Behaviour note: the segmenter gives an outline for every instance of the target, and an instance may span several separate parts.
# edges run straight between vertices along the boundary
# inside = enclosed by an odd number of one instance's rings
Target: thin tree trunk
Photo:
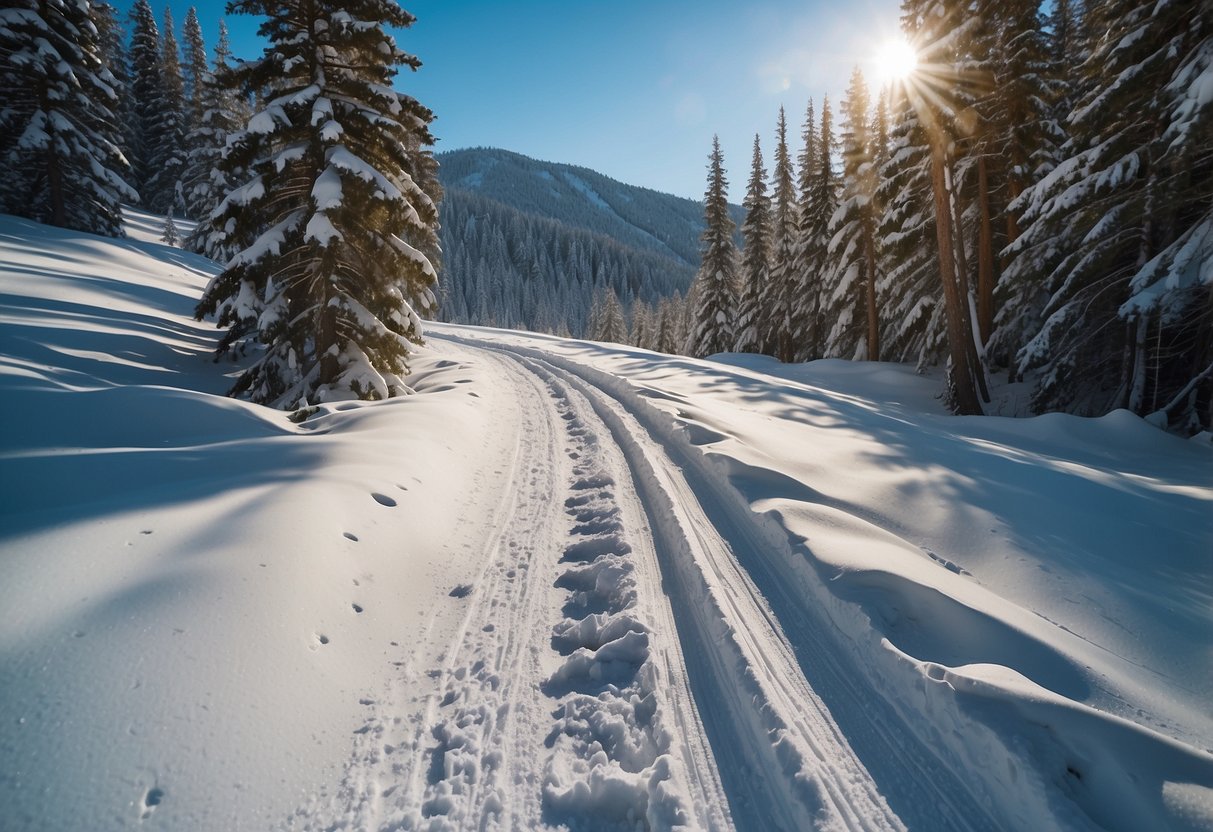
[[[976,345],[980,337],[974,326],[974,311],[972,307],[972,294],[968,278],[967,254],[964,243],[964,225],[959,193],[955,185],[954,175],[948,175],[953,184],[949,201],[951,206],[954,225],[953,239],[956,245],[956,264],[961,302],[961,310],[965,329],[969,334],[965,339],[965,348],[969,358],[969,364],[982,402],[990,402],[990,397],[985,379],[985,369]]]
[[[59,227],[65,227],[67,222],[65,197],[63,183],[61,160],[52,148],[47,148],[47,181],[48,199],[51,210],[50,224]]]
[[[983,415],[983,410],[977,391],[965,341],[971,339],[971,330],[965,326],[964,308],[954,258],[955,249],[951,208],[945,169],[944,151],[941,137],[933,137],[931,141],[932,153],[932,178],[940,272],[943,289],[951,366],[952,384],[957,412],[962,415]]]
[[[876,275],[876,262],[874,236],[870,217],[865,217],[862,226],[864,241],[866,268],[867,357],[871,361],[880,361],[880,346],[879,323],[877,310]],[[869,202],[867,209],[871,207]]]
[[[980,338],[983,344],[988,343],[993,328],[994,314],[994,259],[988,177],[985,156],[978,158],[978,200],[980,215],[978,250],[978,322]]]

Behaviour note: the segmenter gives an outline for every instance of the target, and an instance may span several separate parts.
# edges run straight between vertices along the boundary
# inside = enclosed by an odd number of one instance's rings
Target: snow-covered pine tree
[[[201,125],[206,106],[205,79],[208,74],[207,56],[202,31],[195,7],[190,6],[182,28],[185,60],[183,67],[185,110],[186,119],[184,127],[186,136]]]
[[[829,294],[825,297],[824,319],[833,323],[827,338],[826,354],[845,358],[875,360],[880,358],[879,321],[876,302],[877,262],[875,231],[878,219],[875,200],[876,182],[873,157],[873,144],[869,126],[869,93],[861,71],[857,66],[852,74],[843,108],[845,119],[842,140],[843,162],[843,200],[831,221]]]
[[[771,264],[768,297],[764,305],[766,311],[764,345],[781,361],[790,363],[794,358],[795,347],[792,334],[796,326],[793,316],[799,282],[796,274],[799,215],[794,173],[788,145],[785,110],[781,105],[777,125],[777,138],[772,175],[773,183]]]
[[[115,129],[110,106],[115,102],[114,79],[103,65],[97,29],[92,21],[88,4],[69,0],[17,0],[0,11],[0,144],[6,175],[0,185],[0,210],[42,222],[109,236],[122,236],[120,201],[135,198],[122,176],[126,163],[113,139]]]
[[[98,32],[101,62],[114,79],[113,87],[116,97],[109,107],[114,119],[111,140],[117,144],[127,162],[126,178],[130,181],[131,135],[130,72],[125,43],[125,34],[116,9],[110,2],[93,2],[90,6],[94,23]]]
[[[884,207],[877,230],[879,245],[887,271],[879,276],[878,305],[882,313],[882,350],[888,359],[901,362],[915,362],[919,369],[944,361],[947,347],[943,305],[940,297],[938,251],[930,175],[930,147],[917,112],[903,91],[895,90],[892,100],[889,155],[879,172],[878,198]]]
[[[1123,406],[1143,415],[1163,409],[1168,422],[1187,430],[1210,425],[1213,394],[1211,331],[1213,318],[1213,112],[1207,91],[1213,87],[1213,20],[1207,0],[1201,4],[1204,13],[1191,14],[1191,5],[1114,0],[1087,9],[1087,29],[1096,35],[1083,75],[1094,79],[1069,119],[1071,136],[1060,165],[1021,197],[1026,229],[1009,249],[1014,257],[1005,279],[1033,282],[1048,296],[1040,329],[1019,352],[1020,370],[1040,369],[1033,405],[1038,410],[1065,409],[1092,414]]]
[[[229,68],[231,55],[225,21],[221,20],[214,55],[213,71],[202,75],[199,82],[202,96],[201,121],[187,137],[189,157],[182,179],[186,215],[198,221],[185,243],[185,247],[223,263],[234,253],[227,241],[227,228],[216,229],[206,219],[232,188],[231,181],[240,177],[238,171],[230,178],[220,163],[229,136],[240,128],[248,119],[247,107],[236,91],[219,80]]]
[[[180,246],[181,238],[171,213],[168,213],[165,217],[161,239],[161,241],[170,246],[176,247]]]
[[[631,343],[639,348],[653,350],[657,349],[657,323],[655,310],[647,301],[638,300],[633,303],[631,311],[632,322],[631,331]]]
[[[629,344],[628,330],[620,301],[616,290],[612,287],[606,287],[602,293],[603,305],[599,322],[599,327],[594,340],[619,344]]]
[[[829,263],[828,247],[830,221],[838,206],[839,183],[833,160],[837,145],[833,131],[833,120],[828,96],[824,96],[822,106],[820,132],[815,141],[808,138],[812,134],[810,119],[806,119],[805,157],[802,163],[802,180],[808,187],[801,192],[801,207],[797,246],[797,287],[793,309],[793,339],[796,349],[794,359],[800,361],[814,360],[824,355],[825,339],[829,329],[822,311],[828,285]]]
[[[714,136],[709,162],[708,185],[705,194],[705,229],[702,235],[702,260],[693,291],[695,297],[693,319],[688,329],[688,349],[691,355],[701,357],[730,350],[735,343],[737,251],[733,239],[734,226],[727,200],[727,181],[718,137]]]
[[[129,97],[131,121],[128,131],[129,160],[132,168],[131,183],[146,205],[148,201],[147,181],[154,171],[151,149],[158,141],[156,130],[159,103],[162,97],[160,66],[160,37],[154,14],[148,0],[135,0],[130,9],[131,37],[128,53],[130,78]]]
[[[743,243],[740,278],[741,287],[735,351],[757,353],[771,351],[772,345],[765,343],[763,324],[767,316],[764,305],[772,300],[768,286],[771,254],[770,245],[771,226],[770,201],[766,194],[766,171],[763,165],[759,136],[755,134],[751,170],[743,205],[747,213],[740,229]]]
[[[233,82],[267,91],[244,131],[230,138],[225,170],[247,170],[248,180],[230,194],[212,215],[214,225],[231,228],[232,239],[241,249],[208,287],[196,311],[199,317],[213,313],[228,330],[219,347],[221,355],[257,344],[255,359],[230,392],[264,403],[289,408],[303,403],[351,398],[380,399],[404,393],[410,346],[423,338],[417,313],[434,310],[436,273],[423,251],[436,246],[437,207],[408,171],[415,162],[410,145],[433,141],[417,110],[406,107],[390,84],[400,67],[419,68],[419,59],[401,50],[386,29],[411,27],[415,18],[390,0],[323,0],[290,6],[264,0],[238,0],[230,9],[266,18],[258,31],[269,43],[262,58],[232,70]]]
[[[965,239],[958,218],[960,214],[955,172],[955,158],[958,136],[971,134],[975,124],[967,96],[970,91],[961,86],[956,67],[958,44],[963,40],[957,29],[965,26],[962,6],[947,0],[904,0],[902,26],[918,45],[921,63],[930,68],[914,74],[903,87],[922,125],[927,141],[938,267],[946,325],[949,365],[945,394],[950,406],[962,415],[980,415],[984,411],[982,400],[988,401],[983,367],[977,345],[965,264]]]
[[[1018,210],[1011,207],[1020,193],[1052,170],[1061,136],[1053,117],[1052,104],[1061,94],[1057,68],[1050,63],[1035,0],[979,0],[976,15],[980,25],[970,27],[964,42],[969,64],[960,66],[958,74],[973,91],[974,118],[970,137],[965,137],[956,169],[961,189],[972,206],[963,232],[972,249],[971,283],[976,300],[976,323],[981,344],[989,343],[997,308],[994,288],[1001,268],[997,254],[1020,234]]]
[[[149,131],[150,142],[146,150],[151,168],[142,195],[149,210],[160,214],[183,209],[181,189],[187,158],[185,143],[186,127],[186,106],[179,48],[175,35],[171,8],[166,6],[164,14],[164,27],[161,34],[158,93],[159,98]]]

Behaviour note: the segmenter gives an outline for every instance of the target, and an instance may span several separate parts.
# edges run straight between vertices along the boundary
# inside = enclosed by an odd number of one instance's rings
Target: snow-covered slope
[[[1213,814],[1213,450],[1168,436],[1121,412],[1095,420],[1056,415],[1029,420],[951,418],[932,397],[935,386],[896,366],[826,362],[786,368],[749,355],[704,362],[506,331],[434,325],[412,378],[417,396],[323,409],[303,422],[223,397],[231,367],[209,359],[217,332],[189,316],[213,263],[148,241],[110,241],[0,216],[0,561],[0,826],[6,829],[668,829],[1210,829]]]

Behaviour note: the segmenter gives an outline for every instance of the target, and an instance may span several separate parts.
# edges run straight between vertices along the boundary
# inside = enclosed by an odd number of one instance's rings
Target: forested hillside
[[[686,292],[698,263],[699,237],[703,229],[702,208],[699,202],[620,183],[586,168],[540,161],[499,149],[471,149],[439,154],[440,176],[445,192],[442,208],[444,284],[441,315],[446,320],[585,335],[595,293],[613,288],[626,308],[637,299],[652,304],[663,298]]]

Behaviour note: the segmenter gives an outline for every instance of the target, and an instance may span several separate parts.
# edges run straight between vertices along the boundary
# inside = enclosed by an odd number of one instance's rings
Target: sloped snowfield
[[[1206,441],[1179,441],[1130,416],[964,419],[943,414],[930,383],[896,366],[824,362],[788,367],[741,355],[705,362],[513,332],[435,325],[414,364],[415,395],[382,403],[329,405],[303,422],[221,396],[235,367],[210,361],[217,331],[189,316],[214,263],[159,245],[156,218],[135,214],[131,241],[111,241],[0,217],[0,563],[0,827],[7,829],[952,829],[1213,829],[1213,452]]]

